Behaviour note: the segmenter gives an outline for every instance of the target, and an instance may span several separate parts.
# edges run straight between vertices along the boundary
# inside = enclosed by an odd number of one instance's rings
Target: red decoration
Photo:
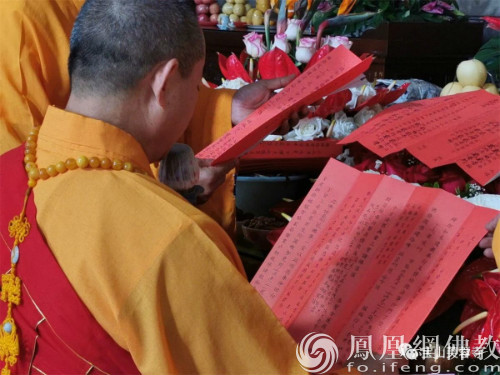
[[[291,59],[285,52],[278,48],[274,48],[274,49],[265,53],[259,60],[258,64],[258,68],[261,78],[266,79],[272,79],[276,78],[285,77],[293,74],[296,76],[300,75],[300,72]]]
[[[230,57],[226,58],[223,54],[218,53],[219,68],[226,79],[231,80],[238,78],[240,78],[249,83],[253,82],[252,81],[248,73],[245,69],[243,65],[238,58],[233,52]]]

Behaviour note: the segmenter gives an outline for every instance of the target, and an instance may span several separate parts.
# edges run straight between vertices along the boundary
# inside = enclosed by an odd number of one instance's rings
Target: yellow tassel
[[[25,238],[29,233],[30,229],[30,225],[26,217],[16,216],[9,222],[8,231],[9,229],[9,236],[15,238],[19,243],[23,242]]]
[[[2,274],[2,288],[0,296],[1,300],[8,303],[13,303],[18,306],[20,302],[21,288],[21,279],[11,272],[7,274]]]
[[[6,319],[0,328],[0,359],[5,362],[5,366],[2,370],[1,375],[6,374],[10,374],[10,367],[15,365],[17,363],[17,359],[19,355],[19,342],[17,333],[17,329],[13,319]],[[10,332],[6,332],[5,328],[6,324],[10,324]]]

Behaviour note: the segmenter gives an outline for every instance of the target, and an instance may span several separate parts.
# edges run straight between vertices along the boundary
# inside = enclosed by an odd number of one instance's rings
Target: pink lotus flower
[[[274,43],[274,47],[280,49],[286,53],[289,53],[290,49],[290,46],[287,40],[287,37],[285,33],[281,33],[283,34],[276,34],[275,36]]]
[[[322,40],[322,46],[327,45],[332,46],[330,47],[336,48],[341,45],[342,45],[348,49],[352,48],[352,41],[350,41],[348,37],[342,36],[328,36]]]
[[[246,52],[253,58],[257,58],[262,56],[266,51],[265,46],[263,42],[263,36],[255,32],[251,32],[243,37],[243,41],[246,47]]]
[[[450,11],[454,9],[454,7],[444,1],[440,0],[436,0],[424,5],[421,9],[422,11],[433,14],[440,14],[440,15],[444,14],[445,10],[446,10]]]
[[[296,60],[302,63],[307,63],[309,62],[316,51],[315,45],[317,41],[313,38],[301,38],[299,44],[296,49]]]

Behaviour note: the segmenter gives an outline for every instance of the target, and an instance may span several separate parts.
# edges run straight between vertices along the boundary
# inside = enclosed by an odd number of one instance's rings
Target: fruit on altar
[[[471,85],[467,85],[466,87],[465,85],[461,92],[463,93],[468,92],[476,91],[481,89],[481,87]]]
[[[443,88],[441,92],[440,96],[444,96],[453,95],[462,92],[463,87],[460,83],[456,82],[451,82],[446,85]]]
[[[217,0],[195,0],[197,17],[200,23],[206,23],[210,22],[215,23],[217,22],[217,18],[220,12],[220,7]]]
[[[251,24],[255,26],[263,25],[264,20],[264,16],[263,12],[257,9],[252,14]],[[248,20],[248,17],[247,18]]]
[[[250,8],[246,13],[247,20],[251,23],[252,18],[254,11],[255,13],[255,8]]]
[[[464,86],[472,86],[481,87],[485,84],[487,76],[487,71],[485,65],[480,61],[476,59],[472,59],[470,60],[462,61],[458,66],[456,71],[456,75],[459,83]]]
[[[246,14],[244,4],[238,3],[233,5],[233,14],[237,15],[239,17],[243,16]]]
[[[269,9],[271,9],[270,0],[256,0],[256,9],[264,13]]]
[[[247,0],[227,0],[222,7],[222,12],[227,15],[228,15],[231,22],[246,22],[250,20],[247,13],[250,8],[250,4],[247,4]],[[242,20],[241,18],[247,16]]]
[[[233,4],[228,2],[227,2],[223,5],[222,10],[222,12],[227,15],[228,15],[232,14],[233,10]]]
[[[492,83],[486,83],[483,87],[484,91],[485,89],[486,91],[496,95],[499,95],[499,92],[496,86]]]

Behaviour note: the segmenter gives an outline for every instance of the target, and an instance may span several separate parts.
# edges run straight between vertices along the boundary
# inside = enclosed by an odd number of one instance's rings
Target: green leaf
[[[500,74],[500,37],[491,38],[491,39],[483,45],[475,56],[475,59],[482,61],[485,65],[489,73],[490,73],[498,77]]]

